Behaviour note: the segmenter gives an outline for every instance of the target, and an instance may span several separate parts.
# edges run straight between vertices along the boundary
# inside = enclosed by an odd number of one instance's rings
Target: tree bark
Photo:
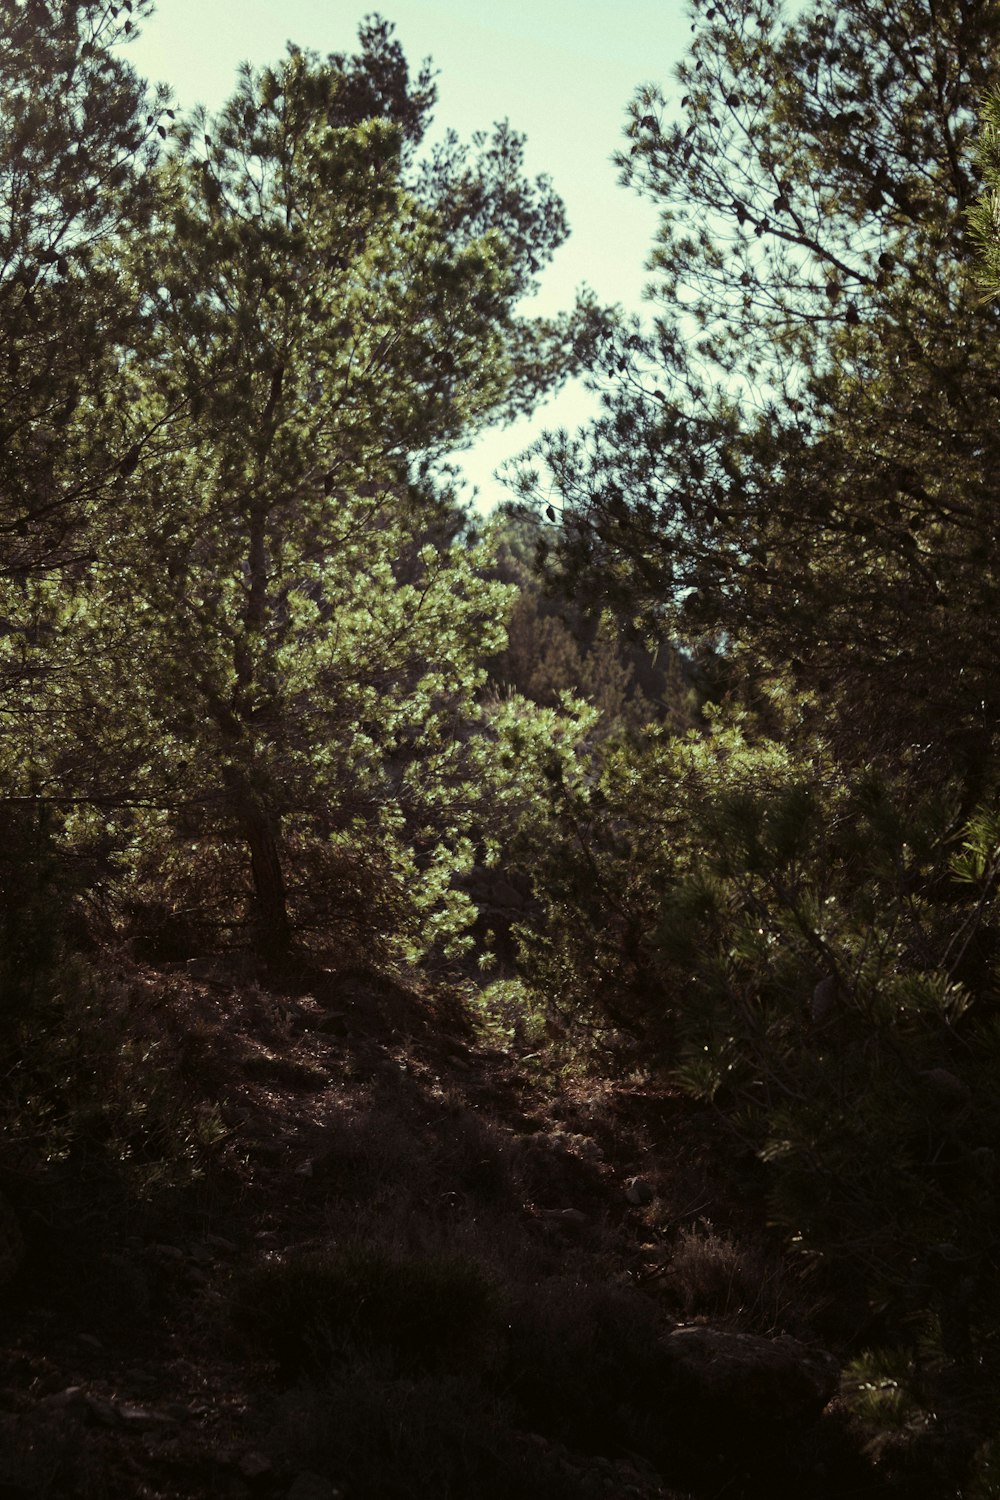
[[[231,770],[227,778],[231,801],[240,831],[249,849],[253,887],[252,939],[255,952],[269,967],[280,968],[288,961],[292,947],[292,929],[287,907],[287,894],[280,854],[278,818],[266,807],[262,799],[237,771]]]

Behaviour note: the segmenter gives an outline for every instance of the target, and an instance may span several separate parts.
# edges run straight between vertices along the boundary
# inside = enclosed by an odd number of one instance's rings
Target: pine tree
[[[475,795],[464,766],[475,725],[480,656],[500,644],[503,590],[478,578],[463,548],[422,542],[446,510],[447,480],[440,461],[488,419],[522,403],[569,368],[579,319],[547,324],[520,321],[514,307],[566,227],[548,183],[520,178],[521,144],[506,126],[464,154],[453,140],[421,164],[415,154],[434,94],[426,73],[412,82],[388,27],[378,21],[365,24],[357,57],[323,60],[295,48],[278,68],[242,72],[236,93],[216,120],[197,117],[175,131],[176,146],[158,173],[159,198],[150,236],[137,240],[121,267],[148,326],[126,373],[145,438],[125,479],[116,525],[104,534],[87,578],[89,618],[81,625],[92,669],[79,695],[80,713],[130,814],[136,868],[178,846],[216,870],[210,886],[224,920],[250,874],[252,942],[271,961],[288,956],[294,928],[338,919],[334,895],[320,918],[316,892],[333,891],[377,925],[377,893],[422,890],[448,914]]]
[[[1000,286],[1000,92],[995,92],[983,101],[978,144],[978,164],[984,177],[981,196],[969,210],[970,230],[980,257],[979,280],[987,295],[995,296]]]
[[[662,208],[663,218],[650,264],[658,314],[652,333],[625,326],[607,345],[606,413],[588,434],[541,445],[563,510],[555,538],[567,581],[585,580],[621,609],[668,621],[680,636],[722,645],[745,683],[782,671],[814,695],[855,755],[921,756],[934,777],[947,765],[985,786],[997,713],[995,672],[998,573],[993,521],[993,478],[998,468],[996,387],[997,307],[982,300],[969,273],[971,242],[966,213],[976,197],[975,109],[997,78],[1000,15],[990,3],[814,4],[791,23],[766,0],[696,6],[694,41],[680,72],[681,120],[670,122],[662,95],[645,89],[633,104],[622,174]]]
[[[94,524],[106,529],[118,506],[124,472],[132,461],[138,426],[122,369],[138,335],[141,315],[115,264],[118,249],[148,226],[153,204],[153,176],[159,151],[172,119],[163,93],[147,100],[145,87],[128,64],[122,47],[150,7],[142,0],[114,9],[94,0],[3,0],[0,4],[0,828],[0,959],[7,1002],[18,991],[33,995],[40,970],[55,952],[66,871],[55,855],[56,805],[70,791],[59,767],[87,761],[89,752],[66,727],[59,711],[62,694],[79,661],[69,628],[79,608],[79,583],[94,545]]]
[[[121,430],[128,409],[119,398],[119,357],[134,337],[135,311],[108,252],[147,221],[152,205],[151,171],[170,117],[160,98],[147,104],[144,87],[117,49],[149,7],[142,2],[116,11],[86,0],[55,6],[39,0],[4,0],[0,13],[0,315],[4,348],[0,371],[3,442],[0,446],[0,533],[4,538],[2,577],[20,580],[63,565],[79,549],[88,507],[107,502],[132,441]]]

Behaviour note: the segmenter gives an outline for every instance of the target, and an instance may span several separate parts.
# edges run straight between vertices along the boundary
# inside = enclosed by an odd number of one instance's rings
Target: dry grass
[[[468,1374],[478,1368],[492,1345],[506,1310],[497,1287],[478,1262],[457,1254],[418,1257],[394,1254],[372,1244],[359,1243],[327,1250],[272,1259],[241,1274],[234,1291],[232,1312],[235,1329],[252,1351],[276,1361],[286,1375],[322,1374],[351,1365],[359,1349],[380,1355],[386,1366],[403,1373],[451,1368]]]
[[[794,1290],[783,1261],[756,1245],[716,1231],[710,1221],[703,1219],[681,1230],[659,1279],[663,1292],[678,1305],[685,1318],[700,1316],[747,1331],[763,1334],[775,1334],[786,1330],[795,1308]]]

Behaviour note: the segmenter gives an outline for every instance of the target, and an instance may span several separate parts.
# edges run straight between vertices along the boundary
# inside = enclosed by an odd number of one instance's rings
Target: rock
[[[88,1415],[99,1425],[110,1427],[116,1427],[119,1423],[119,1416],[117,1408],[112,1402],[91,1394],[86,1394],[84,1398]]]
[[[580,1228],[588,1223],[588,1216],[579,1210],[571,1208],[560,1210],[541,1210],[541,1217],[547,1221],[571,1228]]]
[[[928,1092],[940,1106],[949,1111],[961,1109],[970,1101],[970,1091],[967,1085],[951,1071],[941,1067],[919,1072],[918,1075]]]
[[[813,1023],[820,1026],[831,1017],[837,1005],[838,997],[838,984],[835,976],[829,975],[818,982],[814,988],[810,1005],[810,1016]]]
[[[225,1254],[234,1254],[238,1253],[238,1246],[231,1240],[215,1234],[209,1233],[204,1236],[204,1244],[215,1250]]]
[[[47,1396],[39,1403],[39,1407],[45,1411],[59,1411],[78,1416],[86,1416],[88,1409],[88,1398],[82,1386],[71,1386]]]
[[[158,1243],[149,1245],[145,1252],[148,1258],[176,1263],[182,1263],[185,1259],[185,1252],[179,1247],[175,1245]]]
[[[638,1206],[645,1206],[652,1202],[654,1197],[654,1191],[650,1183],[641,1177],[636,1176],[626,1179],[625,1188],[625,1195],[629,1203]]]
[[[988,1180],[992,1178],[995,1172],[997,1157],[993,1148],[986,1146],[981,1146],[974,1149],[971,1153],[971,1158],[976,1169],[982,1176]]]
[[[722,1330],[706,1326],[678,1327],[665,1341],[668,1380],[674,1393],[718,1424],[771,1424],[816,1419],[836,1391],[839,1372],[835,1359],[824,1351],[813,1350],[787,1335],[771,1338]]]
[[[269,1458],[265,1455],[256,1451],[248,1451],[239,1458],[237,1466],[244,1477],[250,1480],[258,1479],[272,1471],[273,1466]]]
[[[119,1425],[119,1409],[115,1403],[86,1391],[83,1386],[71,1386],[42,1398],[38,1408],[45,1413],[57,1412],[70,1417],[90,1420],[102,1426],[115,1427]]]
[[[123,1426],[135,1429],[140,1427],[147,1428],[174,1426],[177,1420],[165,1410],[158,1410],[131,1404],[117,1403],[115,1408],[120,1422]]]
[[[163,1415],[176,1423],[183,1423],[192,1420],[199,1412],[199,1408],[180,1401],[167,1403],[163,1408]]]
[[[197,982],[213,984],[225,984],[224,972],[221,965],[215,960],[211,958],[193,958],[186,961],[186,971],[189,977]]]

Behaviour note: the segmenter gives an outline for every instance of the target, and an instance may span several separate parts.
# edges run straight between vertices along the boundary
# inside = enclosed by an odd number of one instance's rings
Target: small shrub
[[[624,1448],[650,1455],[658,1443],[662,1428],[659,1327],[655,1306],[642,1295],[622,1289],[590,1286],[574,1280],[553,1278],[523,1296],[512,1311],[504,1387],[515,1400],[531,1428],[563,1443],[592,1453]]]
[[[532,995],[519,979],[497,979],[470,993],[470,1007],[477,1030],[487,1044],[505,1048],[509,1047],[542,1046],[546,1039],[546,1015],[536,996]]]
[[[179,1072],[180,1046],[148,1019],[149,992],[127,972],[64,956],[53,973],[51,991],[36,1004],[32,1023],[22,1022],[0,1095],[0,1159],[71,1164],[76,1174],[112,1174],[132,1197],[146,1197],[157,1187],[196,1179],[223,1129],[217,1111],[197,1111]]]
[[[783,1267],[754,1246],[743,1245],[716,1231],[708,1220],[682,1230],[672,1253],[664,1285],[675,1298],[686,1316],[705,1315],[732,1321],[744,1329],[764,1333],[776,1332],[782,1326],[782,1317],[793,1300],[785,1288]]]
[[[933,1414],[923,1408],[916,1390],[918,1380],[912,1359],[895,1350],[867,1352],[851,1362],[845,1371],[843,1379],[843,1397],[865,1436],[868,1448],[875,1453],[885,1445],[887,1437],[903,1434],[916,1434],[934,1421]]]
[[[232,1308],[235,1329],[250,1347],[278,1362],[287,1373],[333,1370],[358,1346],[374,1351],[402,1370],[435,1369],[477,1361],[491,1344],[500,1319],[501,1301],[495,1286],[476,1262],[458,1255],[405,1258],[374,1247],[359,1246],[265,1263],[244,1275],[236,1286]]]
[[[953,1364],[940,1362],[938,1333],[928,1324],[909,1351],[896,1346],[866,1351],[848,1364],[842,1376],[841,1396],[866,1454],[887,1482],[887,1488],[911,1500],[937,1500],[941,1495],[968,1495],[971,1500],[987,1500],[998,1494],[996,1462],[989,1441],[978,1445],[973,1432],[980,1424],[988,1430],[994,1419],[992,1407],[977,1414],[977,1409],[990,1401],[990,1386],[964,1381]]]

